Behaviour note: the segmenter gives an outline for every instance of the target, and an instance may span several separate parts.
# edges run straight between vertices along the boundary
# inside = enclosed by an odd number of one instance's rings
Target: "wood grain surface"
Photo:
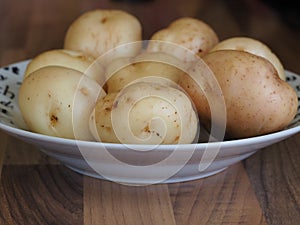
[[[58,224],[87,225],[125,225],[171,225],[175,224],[182,225],[236,225],[298,225],[300,220],[300,134],[261,150],[249,158],[214,176],[193,181],[170,184],[162,184],[140,187],[128,186],[81,175],[67,168],[52,158],[42,153],[35,147],[12,137],[0,131],[0,225]],[[155,0],[142,2],[97,0],[54,0],[48,1],[26,0],[0,0],[0,66],[31,58],[46,50],[61,48],[66,30],[73,20],[87,10],[98,8],[114,8],[126,10],[140,18],[144,27],[144,39],[149,38],[153,32],[162,28],[179,16],[192,16],[205,20],[215,29],[221,39],[233,36],[249,36],[259,39],[269,45],[282,61],[286,69],[300,74],[299,51],[300,29],[297,16],[291,19],[288,13],[276,10],[270,5],[258,0],[232,0],[228,1],[190,0],[169,0],[161,1]]]

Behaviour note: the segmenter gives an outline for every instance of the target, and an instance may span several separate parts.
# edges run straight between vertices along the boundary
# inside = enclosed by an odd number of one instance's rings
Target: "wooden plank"
[[[8,136],[1,131],[0,130],[0,135],[1,139],[0,144],[0,178],[1,178],[3,163],[5,157],[7,142]]]
[[[175,218],[178,225],[191,224],[233,224],[266,225],[266,222],[258,202],[249,182],[247,175],[241,163],[238,163],[219,174],[203,179],[184,183],[174,186],[170,185],[170,194],[172,195]]]
[[[4,166],[0,185],[0,224],[10,225],[23,224],[29,225],[44,224],[67,224],[78,225],[83,223],[82,212],[82,176],[70,171],[66,167],[54,165],[46,166],[19,166],[15,165],[11,166]]]
[[[291,138],[265,149],[260,151],[252,157],[245,161],[245,166],[254,190],[265,212],[266,218],[269,223],[274,225],[281,224],[299,224],[300,218],[300,181],[299,177],[300,171],[300,163],[299,165],[300,157],[299,153],[300,147],[300,134],[296,134],[296,138]]]
[[[60,162],[59,162],[53,158],[48,156],[44,153],[42,152],[36,147],[32,145],[19,140],[12,137],[7,137],[8,141],[7,145],[6,146],[6,153],[5,155],[3,164],[10,165],[24,165],[41,164],[39,165],[46,164],[60,164]]]
[[[87,177],[84,177],[84,225],[95,225],[99,224],[104,225],[140,225],[144,224],[151,225],[157,225],[161,224],[168,225],[174,225],[175,223],[172,206],[167,185],[163,184],[147,186],[127,186],[107,181],[103,181]]]

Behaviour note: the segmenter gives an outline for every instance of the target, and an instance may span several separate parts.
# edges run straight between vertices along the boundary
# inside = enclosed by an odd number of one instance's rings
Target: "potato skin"
[[[208,53],[213,47],[215,45],[220,41],[215,31],[208,24],[201,20],[195,18],[187,17],[183,17],[173,21],[169,26],[163,29],[158,31],[152,35],[151,40],[154,40],[170,42],[176,44],[188,49],[194,53],[201,57]],[[148,48],[149,51],[160,51],[165,52],[164,48],[169,47],[167,46],[161,45],[157,43],[150,44]],[[176,52],[173,53],[176,54]]]
[[[64,48],[67,49],[82,51],[96,58],[110,50],[122,44],[138,41],[142,40],[142,28],[138,19],[132,15],[124,11],[118,10],[112,10],[96,9],[84,13],[76,19],[69,27],[66,34],[64,42]],[[139,49],[136,44],[134,47],[127,49],[123,49],[122,55],[128,56],[129,55],[135,55]]]
[[[43,67],[48,66],[63,66],[69,68],[75,69],[81,72],[83,72],[92,64],[95,59],[93,57],[85,55],[84,53],[77,51],[61,49],[52,49],[54,50],[49,50],[41,53],[39,54],[30,61],[27,67],[25,72],[24,77],[28,76],[31,73]]]
[[[91,115],[90,126],[92,132],[97,141],[131,144],[166,144],[191,143],[197,138],[198,132],[198,119],[197,114],[190,100],[185,93],[180,90],[164,85],[152,82],[137,82],[126,87],[119,93],[109,93],[104,97],[99,99],[96,105],[95,110]]]
[[[177,84],[181,76],[184,72],[171,64],[167,64],[173,60],[168,58],[172,56],[170,56],[160,52],[151,53],[146,51],[146,53],[138,55],[132,59],[125,58],[125,59],[120,58],[106,67],[107,71],[117,71],[111,74],[109,73],[106,74],[107,78],[107,92],[110,93],[119,91],[132,82],[153,77],[150,79],[155,80],[159,83],[163,82],[163,79],[170,82],[174,82],[174,84]],[[120,69],[120,65],[119,61],[124,60],[129,65]],[[153,60],[154,57],[157,60]]]
[[[48,66],[60,66],[68,68],[77,70],[82,73],[90,77],[95,80],[101,85],[105,80],[104,73],[104,68],[99,65],[93,65],[95,58],[91,56],[87,55],[80,51],[61,49],[54,49],[43,52],[39,54],[31,60],[27,66],[25,71],[24,78],[28,76],[33,72],[41,68]]]
[[[298,104],[297,94],[288,83],[280,79],[273,65],[267,60],[263,58],[244,51],[230,50],[220,50],[208,54],[202,58],[214,73],[220,85],[225,99],[227,116],[227,126],[226,128],[227,138],[243,138],[256,136],[278,131],[283,129],[291,122],[295,115],[297,110]],[[191,95],[192,99],[200,98],[195,103],[200,117],[206,125],[210,123],[209,119],[210,115],[209,107],[205,101],[198,101],[206,97],[201,90],[193,90],[194,85],[187,83],[191,81],[186,80],[185,89]]]
[[[47,135],[65,138],[85,140],[95,140],[89,130],[88,121],[91,112],[94,106],[98,94],[101,89],[99,84],[76,70],[58,66],[48,66],[35,71],[25,78],[20,88],[19,94],[18,96],[19,106],[25,122],[31,131]]]
[[[118,93],[116,92],[114,93],[109,93],[106,95],[98,99],[96,104],[90,116],[89,123],[89,128],[95,140],[100,142],[115,143],[120,143],[120,142],[115,133],[113,129],[111,117],[111,111],[113,108],[114,101]]]
[[[259,40],[247,37],[234,37],[223,40],[215,45],[211,51],[224,50],[228,49],[229,50],[236,50],[245,51],[262,57],[270,61],[274,66],[277,71],[279,76],[282,80],[286,80],[286,78],[284,68],[281,62],[277,56],[272,51],[267,45],[260,41]]]
[[[190,97],[192,100],[194,104],[197,111],[200,123],[202,123],[206,128],[210,128],[211,117],[211,113],[209,103],[206,96],[210,94],[213,90],[207,89],[203,90],[201,89],[205,87],[199,87],[195,81],[187,74],[183,74],[180,79],[178,83],[178,85],[182,87]]]

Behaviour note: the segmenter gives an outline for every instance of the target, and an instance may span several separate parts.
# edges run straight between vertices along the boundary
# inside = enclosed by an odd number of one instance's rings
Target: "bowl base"
[[[104,177],[95,172],[86,170],[82,170],[69,165],[64,165],[68,168],[80,174],[94,178],[104,180],[106,180],[126,185],[137,186],[152,184],[152,182],[142,180],[139,182],[132,182],[129,178],[127,182],[124,182],[124,179],[119,179],[116,177],[112,180],[107,179]],[[229,167],[225,167],[218,170],[213,171],[209,172],[196,174],[194,175],[181,177],[176,175],[160,183],[170,184],[173,183],[183,182],[196,180],[212,176],[221,172],[227,169]]]

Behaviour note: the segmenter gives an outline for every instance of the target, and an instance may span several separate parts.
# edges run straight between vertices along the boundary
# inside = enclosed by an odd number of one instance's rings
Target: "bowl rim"
[[[235,146],[235,147],[240,146],[256,144],[272,140],[280,139],[284,139],[288,137],[296,134],[300,132],[300,123],[299,125],[279,131],[263,135],[245,138],[239,139],[228,140],[212,142],[203,142],[187,144],[161,144],[157,146],[157,149],[163,150],[164,149],[171,149],[177,146],[190,148],[193,147],[205,147],[215,145],[221,145],[222,147]],[[86,146],[88,145],[95,146],[107,147],[122,148],[125,144],[119,143],[102,142],[71,139],[47,135],[34,132],[24,129],[8,125],[4,123],[0,120],[0,129],[8,133],[17,138],[23,137],[46,142],[59,143],[66,145],[71,145],[78,144]],[[141,147],[146,146],[148,147],[155,146],[157,145],[135,144],[127,144],[125,145],[129,147]]]

